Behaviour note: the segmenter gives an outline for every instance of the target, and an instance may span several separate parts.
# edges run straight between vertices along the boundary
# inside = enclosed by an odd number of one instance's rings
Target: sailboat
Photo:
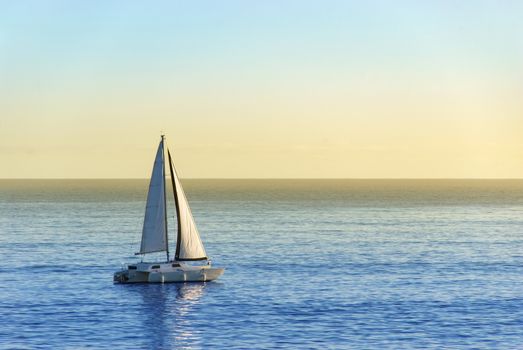
[[[172,160],[169,150],[167,149],[168,164],[173,191],[177,224],[177,235],[175,257],[171,261],[169,251],[167,216],[165,146],[165,136],[161,134],[161,140],[157,150],[148,192],[140,249],[136,255],[142,255],[141,263],[130,264],[125,268],[114,273],[113,281],[119,283],[157,283],[180,282],[203,282],[215,280],[224,273],[224,268],[212,267],[203,245],[186,197]],[[166,252],[166,260],[162,262],[144,262],[143,257],[146,253]],[[204,264],[198,264],[193,262],[207,262]]]

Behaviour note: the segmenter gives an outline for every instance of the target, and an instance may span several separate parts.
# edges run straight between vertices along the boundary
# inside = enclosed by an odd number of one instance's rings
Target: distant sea
[[[214,265],[227,267],[221,279],[211,283],[114,285],[111,277],[124,263],[137,262],[148,180],[0,180],[0,349],[401,349],[494,349],[523,349],[523,180],[183,180],[202,239]],[[169,206],[171,247],[175,247],[172,201]]]

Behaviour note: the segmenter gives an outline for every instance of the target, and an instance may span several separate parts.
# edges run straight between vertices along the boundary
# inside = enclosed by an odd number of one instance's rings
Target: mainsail
[[[147,199],[140,251],[138,254],[142,254],[156,252],[164,251],[168,250],[167,233],[166,208],[165,191],[165,178],[164,155],[164,143],[163,138],[159,145],[154,163]]]
[[[198,231],[182,186],[178,177],[171,158],[170,152],[168,151],[169,162],[175,202],[178,222],[178,230],[176,252],[175,258],[180,261],[199,260],[206,260],[207,256],[201,240]]]

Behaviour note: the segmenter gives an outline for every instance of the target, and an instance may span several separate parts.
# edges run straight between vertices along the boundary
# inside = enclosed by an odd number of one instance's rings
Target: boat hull
[[[224,273],[224,268],[205,266],[197,267],[192,265],[190,268],[164,269],[143,270],[133,269],[129,269],[116,272],[113,279],[115,283],[172,283],[195,282],[206,282],[215,280]]]

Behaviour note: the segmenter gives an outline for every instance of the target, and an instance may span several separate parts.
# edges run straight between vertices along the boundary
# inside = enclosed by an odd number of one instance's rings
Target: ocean
[[[112,275],[126,263],[140,261],[134,254],[139,248],[148,180],[0,180],[0,349],[392,349],[523,349],[523,180],[182,180],[202,238],[213,265],[226,267],[225,274],[217,281],[205,283],[123,285],[113,284]],[[169,206],[171,247],[175,247],[172,201]]]

